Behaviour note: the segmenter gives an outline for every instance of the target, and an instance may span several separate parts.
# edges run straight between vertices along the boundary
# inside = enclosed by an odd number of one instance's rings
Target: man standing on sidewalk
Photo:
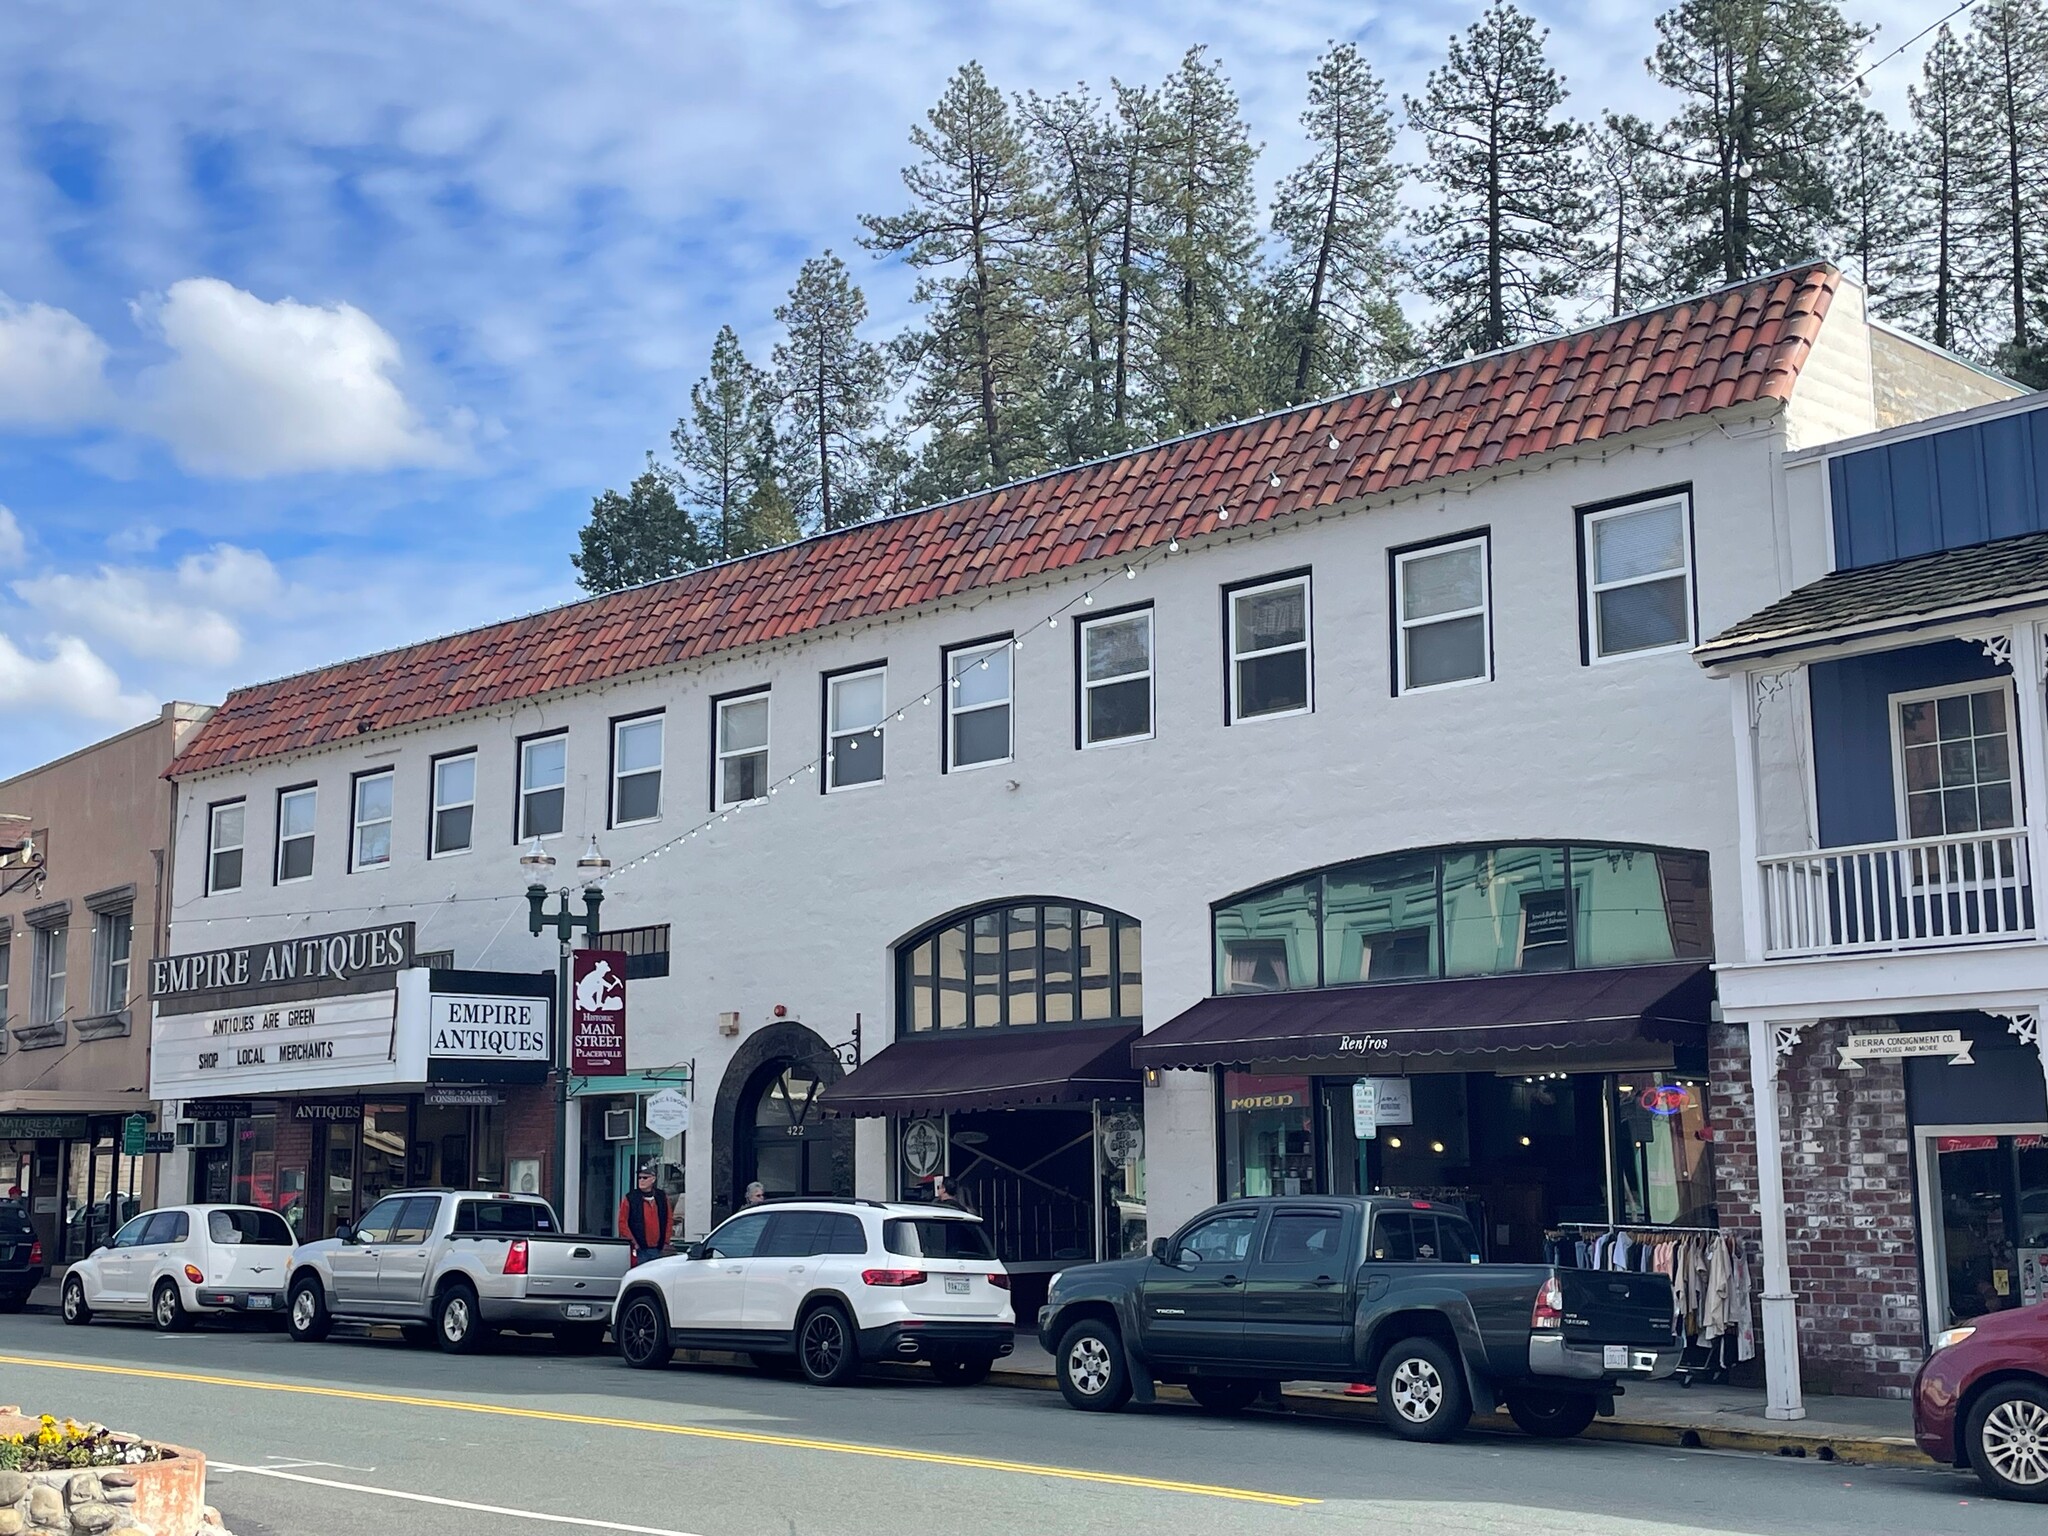
[[[650,1163],[640,1167],[635,1187],[621,1200],[617,1230],[633,1245],[633,1263],[637,1265],[658,1258],[667,1248],[671,1233],[671,1209],[666,1192],[657,1187],[655,1166]]]

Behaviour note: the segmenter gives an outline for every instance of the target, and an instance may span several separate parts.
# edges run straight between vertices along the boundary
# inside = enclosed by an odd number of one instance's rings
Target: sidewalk
[[[1631,1385],[1617,1403],[1614,1417],[1595,1420],[1585,1438],[1681,1448],[1702,1448],[1834,1460],[1866,1465],[1927,1466],[1931,1463],[1912,1441],[1910,1404],[1899,1400],[1808,1396],[1806,1420],[1784,1422],[1766,1419],[1762,1397],[1748,1389],[1662,1382]],[[1341,1386],[1307,1382],[1286,1384],[1282,1397],[1283,1411],[1333,1418],[1378,1418],[1371,1397],[1348,1397]],[[998,1363],[991,1380],[1006,1386],[1044,1389],[1056,1387],[1053,1364],[1032,1331],[1020,1327],[1014,1353]],[[1520,1434],[1504,1411],[1472,1422],[1477,1432]],[[1173,1401],[1186,1400],[1179,1388],[1161,1387],[1161,1396]]]

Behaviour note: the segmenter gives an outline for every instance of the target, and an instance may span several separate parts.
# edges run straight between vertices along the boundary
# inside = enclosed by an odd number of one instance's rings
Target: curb
[[[1858,1465],[1932,1469],[1938,1465],[1907,1438],[1875,1435],[1838,1435],[1812,1431],[1740,1428],[1618,1419],[1596,1419],[1580,1439],[1683,1449],[1704,1449]],[[1378,1407],[1369,1400],[1283,1391],[1280,1412],[1324,1419],[1379,1421]],[[1003,1369],[1000,1363],[989,1379],[991,1384],[1023,1390],[1057,1390],[1057,1383],[1052,1373],[1027,1369]],[[1473,1419],[1471,1429],[1478,1433],[1525,1437],[1505,1412]],[[1162,1384],[1156,1391],[1163,1401],[1193,1403],[1183,1388]]]

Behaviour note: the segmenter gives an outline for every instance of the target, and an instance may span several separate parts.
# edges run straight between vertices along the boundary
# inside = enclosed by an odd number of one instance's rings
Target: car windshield
[[[983,1224],[975,1219],[935,1218],[894,1219],[884,1222],[884,1243],[889,1253],[905,1257],[984,1260],[993,1258],[993,1250]]]
[[[294,1246],[295,1240],[289,1227],[281,1217],[270,1211],[251,1209],[213,1210],[207,1217],[209,1238],[216,1244],[286,1247]]]

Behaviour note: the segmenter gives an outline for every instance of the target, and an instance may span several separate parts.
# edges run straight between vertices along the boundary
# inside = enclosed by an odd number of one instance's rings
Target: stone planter
[[[209,1525],[205,1497],[205,1458],[196,1451],[152,1441],[168,1454],[164,1460],[127,1466],[33,1472],[0,1472],[0,1536],[184,1536],[196,1536]],[[0,1407],[0,1437],[35,1431],[39,1423],[16,1408]]]

